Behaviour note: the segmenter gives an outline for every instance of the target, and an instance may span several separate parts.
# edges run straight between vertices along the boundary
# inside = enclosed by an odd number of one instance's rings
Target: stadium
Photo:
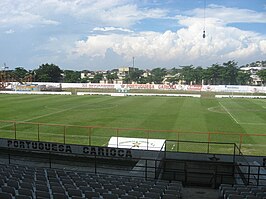
[[[148,87],[144,85],[126,85],[80,84],[63,84],[34,82],[33,85],[38,85],[42,87],[53,86],[61,87],[64,91],[59,92],[49,91],[1,90],[1,101],[0,127],[1,133],[1,186],[2,192],[1,198],[183,198],[259,198],[264,197],[265,175],[265,118],[265,104],[264,87],[244,86],[223,86],[192,86],[177,88],[154,85]],[[73,93],[66,90],[75,88],[77,91]],[[124,88],[123,92],[116,87]],[[88,88],[93,89],[88,92]]]
[[[0,59],[3,64],[0,75],[0,199],[266,199],[266,63],[265,59],[266,51],[266,4],[263,0],[243,1],[186,0],[150,1],[128,0],[35,0],[31,1],[19,0],[1,0],[0,5],[0,38],[1,48]]]

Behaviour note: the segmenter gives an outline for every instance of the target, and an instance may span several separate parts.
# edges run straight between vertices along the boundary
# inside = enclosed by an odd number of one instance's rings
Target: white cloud
[[[18,0],[14,1],[10,0],[1,0],[0,5],[0,15],[1,19],[0,24],[6,24],[11,23],[20,25],[21,23],[25,25],[26,23],[35,25],[39,23],[43,25],[58,24],[57,21],[52,19],[52,17],[56,18],[64,15],[75,18],[78,22],[96,24],[101,24],[101,26],[129,27],[136,23],[136,22],[145,18],[159,18],[166,15],[166,11],[158,8],[139,8],[137,4],[130,0],[109,0],[105,1],[99,0],[31,0],[33,1]]]
[[[189,26],[175,32],[167,30],[163,33],[155,32],[150,32],[130,33],[126,35],[122,34],[94,35],[89,36],[86,41],[82,40],[77,42],[76,47],[74,51],[76,56],[82,56],[95,57],[100,56],[104,59],[107,49],[112,49],[117,54],[121,56],[126,60],[130,60],[132,56],[139,57],[144,57],[156,62],[171,62],[175,61],[178,63],[194,63],[198,60],[203,59],[207,62],[211,63],[215,63],[220,60],[239,59],[255,56],[256,54],[265,52],[265,36],[262,42],[263,36],[262,36],[250,31],[243,31],[239,29],[225,26],[221,23],[217,24],[215,20],[210,20],[206,32],[207,36],[204,40],[202,37],[202,27],[200,21],[203,19],[193,18],[188,18],[183,20],[183,23]]]
[[[261,40],[259,44],[261,52],[266,55],[266,39],[262,40]]]
[[[4,32],[7,34],[12,34],[16,32],[12,29],[10,29]]]
[[[95,27],[97,28],[93,28],[93,31],[108,32],[116,32],[116,31],[120,32],[124,32],[128,33],[133,32],[132,30],[123,28],[115,27]]]
[[[212,4],[207,7],[205,11],[206,15],[206,18],[212,18],[219,19],[219,21],[221,21],[226,24],[233,23],[266,23],[266,13],[261,12],[257,12],[253,10],[246,9],[232,8],[222,6],[213,4]],[[188,12],[186,13],[192,16],[202,18],[204,17],[204,9],[197,8]]]

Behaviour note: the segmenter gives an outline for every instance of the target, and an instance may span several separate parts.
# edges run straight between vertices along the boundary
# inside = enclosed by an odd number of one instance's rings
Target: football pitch
[[[14,126],[12,122],[4,122],[7,121],[16,121],[16,138],[37,140],[36,132],[38,131],[42,141],[57,141],[62,142],[62,132],[67,135],[67,143],[73,143],[88,144],[89,141],[85,138],[90,132],[95,136],[92,142],[90,139],[90,144],[105,146],[111,136],[130,137],[138,137],[161,138],[169,140],[211,141],[216,142],[234,142],[238,144],[241,142],[244,153],[248,154],[265,155],[266,127],[266,99],[235,99],[231,98],[227,99],[205,98],[173,97],[161,97],[157,96],[151,97],[140,96],[130,97],[92,96],[79,96],[73,95],[69,96],[47,95],[8,95],[2,94],[0,97],[0,136],[3,138],[13,138],[14,134]],[[69,125],[67,130],[59,124]],[[94,128],[83,128],[79,126],[89,126]],[[41,127],[34,124],[42,123]],[[212,133],[211,137],[208,133]]]

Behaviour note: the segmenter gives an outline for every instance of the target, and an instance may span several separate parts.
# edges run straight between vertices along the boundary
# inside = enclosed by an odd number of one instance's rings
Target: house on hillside
[[[262,80],[260,78],[257,74],[258,71],[262,70],[266,70],[266,66],[244,66],[246,67],[241,67],[240,70],[246,73],[249,73],[252,80],[252,84],[255,85],[260,85],[262,84]]]

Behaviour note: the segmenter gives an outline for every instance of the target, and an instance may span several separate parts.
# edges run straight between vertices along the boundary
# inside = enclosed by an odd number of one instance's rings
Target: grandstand
[[[260,157],[251,157],[243,156],[237,146],[232,143],[217,143],[180,141],[176,144],[184,144],[191,148],[195,144],[203,146],[201,153],[179,152],[164,150],[175,141],[165,141],[161,150],[153,150],[111,147],[89,146],[21,140],[9,139],[1,139],[0,157],[1,161],[0,170],[0,198],[6,199],[49,198],[53,199],[62,198],[76,199],[83,198],[115,198],[119,199],[152,198],[162,199],[167,198],[218,198],[218,193],[220,198],[228,199],[233,198],[263,198],[265,186],[265,171],[262,165],[264,160]],[[225,145],[232,150],[233,154],[213,153],[218,145]],[[197,190],[193,196],[193,189]]]

